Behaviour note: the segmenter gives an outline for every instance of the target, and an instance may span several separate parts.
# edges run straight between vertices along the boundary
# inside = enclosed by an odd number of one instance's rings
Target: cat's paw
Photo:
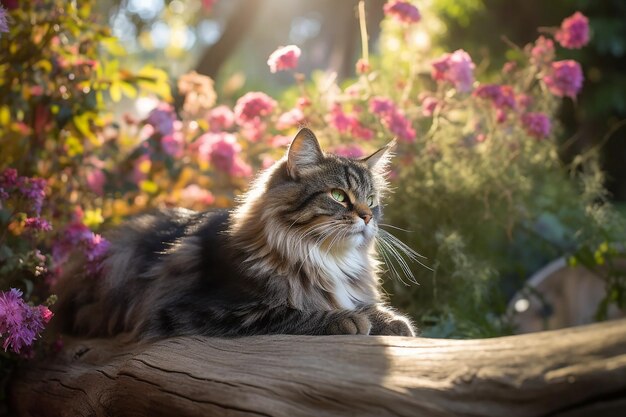
[[[327,334],[336,335],[342,334],[353,335],[361,334],[364,335],[369,335],[372,325],[367,315],[358,313],[351,313],[346,315],[342,315],[333,320],[327,327]]]
[[[397,336],[414,337],[416,336],[416,332],[413,326],[407,318],[400,316],[395,316],[395,317],[384,323],[377,329],[376,334],[379,335],[386,335]]]

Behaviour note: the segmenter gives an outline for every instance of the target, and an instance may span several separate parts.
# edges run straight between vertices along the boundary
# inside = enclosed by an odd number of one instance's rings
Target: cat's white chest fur
[[[351,283],[351,279],[356,279],[368,271],[367,259],[357,249],[353,249],[339,256],[327,253],[325,250],[315,248],[311,254],[311,259],[318,268],[317,272],[323,276],[325,280],[333,286],[332,291],[334,298],[341,308],[348,309],[353,309],[359,304],[363,304],[371,301],[363,299],[364,294],[356,287]]]

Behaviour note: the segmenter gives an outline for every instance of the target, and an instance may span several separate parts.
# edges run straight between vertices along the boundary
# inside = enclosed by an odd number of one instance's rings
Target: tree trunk
[[[68,340],[64,351],[55,358],[27,364],[19,371],[12,385],[11,402],[17,415],[26,416],[252,416],[485,416],[512,417],[521,416],[626,416],[626,319],[578,328],[483,340],[450,340],[415,338],[351,336],[264,336],[234,339],[195,337],[174,338],[149,344],[127,345],[118,340]]]

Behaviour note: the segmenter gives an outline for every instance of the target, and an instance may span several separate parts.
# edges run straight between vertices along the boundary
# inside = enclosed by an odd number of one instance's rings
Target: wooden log
[[[578,328],[482,340],[451,340],[416,338],[353,336],[267,336],[231,339],[180,337],[142,345],[125,344],[118,340],[68,340],[64,351],[55,358],[30,363],[19,370],[12,384],[10,398],[15,414],[22,416],[311,416],[560,416],[626,416],[626,319]]]

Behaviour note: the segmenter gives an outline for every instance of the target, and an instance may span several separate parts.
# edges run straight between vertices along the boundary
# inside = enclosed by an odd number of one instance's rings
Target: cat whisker
[[[406,286],[410,286],[402,277],[398,272],[393,263],[390,259],[386,252],[386,249],[380,241],[376,241],[377,245],[379,249],[379,253],[382,255],[384,262],[392,276],[398,279]]]
[[[410,268],[404,259],[393,245],[391,242],[384,240],[386,239],[381,239],[380,241],[383,245],[385,247],[389,250],[388,254],[393,256],[393,257],[398,263],[402,271],[409,281],[419,285],[415,279],[412,272]]]
[[[388,224],[382,223],[378,223],[378,226],[390,227],[391,228],[402,231],[409,233],[413,233],[413,231],[405,229]]]

